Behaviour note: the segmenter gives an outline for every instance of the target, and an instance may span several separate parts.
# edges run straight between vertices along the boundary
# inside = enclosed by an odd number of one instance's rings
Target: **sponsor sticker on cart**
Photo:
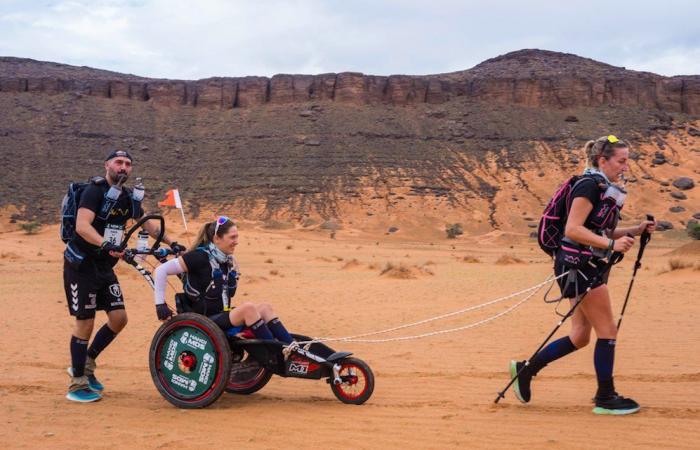
[[[189,379],[180,375],[173,373],[171,377],[171,383],[179,387],[187,390],[193,393],[197,386],[197,381]]]
[[[184,332],[180,338],[180,342],[194,349],[205,350],[207,344],[207,340],[195,335],[188,332]]]
[[[214,357],[208,353],[205,353],[203,357],[203,361],[200,368],[198,381],[201,383],[208,383],[214,360]]]

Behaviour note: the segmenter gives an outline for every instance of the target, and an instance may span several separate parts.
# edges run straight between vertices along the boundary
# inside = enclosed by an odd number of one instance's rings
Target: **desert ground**
[[[521,405],[510,390],[497,406],[492,400],[508,380],[508,360],[528,357],[557,322],[553,306],[542,303],[543,290],[512,313],[474,329],[420,339],[380,344],[352,343],[333,344],[337,349],[351,351],[371,365],[377,379],[373,397],[361,407],[338,403],[325,381],[274,378],[262,391],[246,397],[224,394],[214,405],[202,410],[178,410],[163,399],[153,385],[148,368],[148,347],[158,326],[151,289],[134,269],[120,262],[118,270],[130,320],[125,330],[99,358],[98,376],[107,387],[102,402],[75,405],[65,399],[71,327],[62,285],[62,247],[56,226],[46,226],[36,235],[26,235],[4,217],[0,231],[0,315],[3,369],[0,374],[0,445],[4,448],[268,448],[298,447],[411,449],[469,447],[508,448],[697,448],[697,431],[700,424],[700,368],[697,294],[700,290],[700,248],[677,231],[655,234],[636,280],[618,341],[615,371],[618,391],[643,405],[639,414],[623,417],[602,417],[591,414],[595,383],[591,345],[546,368],[534,381],[532,403]],[[431,235],[400,228],[394,233],[369,233],[344,227],[331,238],[327,230],[269,230],[259,223],[243,222],[237,255],[243,272],[236,301],[270,301],[290,330],[314,336],[351,335],[415,321],[474,305],[535,285],[551,274],[550,262],[527,234],[494,232],[448,240],[439,228]],[[497,314],[518,301],[514,299],[474,312],[385,336],[405,336],[461,326]],[[622,305],[637,251],[636,247],[613,271],[610,284],[616,315]],[[168,221],[179,241],[188,241],[175,214]],[[389,263],[400,268],[380,275]],[[99,312],[95,330],[105,321],[104,314]]]

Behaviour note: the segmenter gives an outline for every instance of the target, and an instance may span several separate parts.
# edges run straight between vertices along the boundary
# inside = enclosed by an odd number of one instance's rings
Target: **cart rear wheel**
[[[201,408],[209,405],[218,399],[226,387],[227,376],[231,369],[231,353],[225,334],[214,322],[202,315],[191,313],[177,315],[159,328],[152,341],[149,356],[149,363],[151,375],[156,388],[167,401],[180,408]]]
[[[264,367],[246,351],[241,349],[239,354],[234,354],[225,391],[229,393],[243,395],[253,394],[263,388],[269,381],[273,375],[272,371]]]

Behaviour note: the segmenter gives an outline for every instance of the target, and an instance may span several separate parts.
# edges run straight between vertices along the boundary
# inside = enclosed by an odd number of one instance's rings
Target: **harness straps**
[[[586,281],[589,281],[585,274],[575,267],[569,267],[569,271],[564,285],[561,289],[561,294],[558,298],[550,300],[547,298],[557,280],[553,280],[544,295],[543,301],[549,304],[556,303],[555,312],[558,316],[565,317],[557,311],[559,304],[564,298],[564,295],[572,283],[574,284],[576,296],[577,299],[579,295],[578,275],[580,274]],[[608,270],[613,266],[619,263],[624,258],[624,254],[617,252],[612,252],[606,261],[600,259],[596,261],[590,261],[589,264],[595,265],[598,273],[594,279],[604,276],[604,270]],[[643,252],[641,248],[639,252]],[[623,307],[623,315],[624,313],[624,305]]]
[[[227,263],[220,264],[213,255],[208,250],[205,246],[200,246],[195,249],[200,250],[207,254],[211,270],[211,281],[204,291],[202,292],[193,287],[189,281],[189,276],[183,277],[183,287],[185,294],[189,297],[191,301],[197,302],[202,301],[206,307],[206,300],[212,300],[216,298],[208,295],[214,292],[218,289],[217,284],[220,283],[220,294],[223,310],[230,311],[230,298],[227,287],[230,271]]]

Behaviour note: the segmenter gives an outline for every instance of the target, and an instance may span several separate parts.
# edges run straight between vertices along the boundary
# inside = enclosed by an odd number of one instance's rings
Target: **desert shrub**
[[[269,220],[264,223],[263,228],[273,230],[286,230],[294,228],[294,226],[292,223],[275,220]]]
[[[23,223],[19,225],[20,229],[24,231],[26,235],[27,234],[30,235],[37,234],[40,230],[42,226],[39,222],[35,221],[31,221],[29,222]]]
[[[700,223],[696,222],[693,222],[688,224],[687,230],[687,234],[692,238],[698,240],[700,240]]]
[[[671,258],[668,263],[668,264],[670,271],[680,270],[683,269],[688,268],[693,266],[692,262],[677,258]]]
[[[495,264],[502,265],[517,264],[521,264],[525,262],[521,259],[515,256],[505,254],[498,258],[498,259],[495,263]]]
[[[342,229],[342,226],[338,223],[334,221],[329,220],[321,224],[319,228],[325,230],[336,231]]]
[[[445,229],[447,236],[448,239],[454,239],[458,236],[463,234],[464,233],[462,225],[459,223],[455,223],[453,224],[448,224]]]

